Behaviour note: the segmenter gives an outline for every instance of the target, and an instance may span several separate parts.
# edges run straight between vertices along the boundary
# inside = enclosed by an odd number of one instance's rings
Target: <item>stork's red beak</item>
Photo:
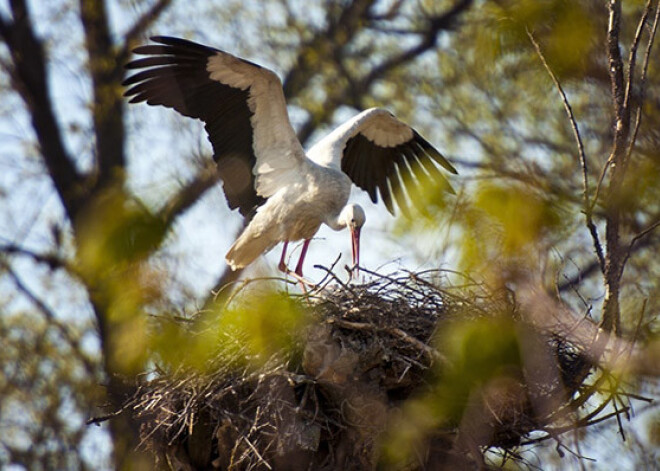
[[[352,249],[352,264],[355,271],[356,278],[359,274],[360,247],[360,237],[361,227],[351,227]],[[353,273],[351,270],[351,278],[353,278]]]

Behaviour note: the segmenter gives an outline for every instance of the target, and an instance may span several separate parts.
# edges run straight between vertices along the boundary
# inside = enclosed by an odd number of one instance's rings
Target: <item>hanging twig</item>
[[[604,273],[605,265],[605,261],[602,248],[596,227],[593,221],[592,216],[593,209],[589,197],[588,170],[587,161],[583,143],[573,111],[561,84],[559,80],[550,67],[543,54],[540,46],[530,31],[526,29],[527,34],[539,57],[544,67],[550,76],[559,93],[573,132],[577,147],[580,164],[582,170],[583,188],[583,212],[585,216],[587,227],[591,235],[601,269]]]
[[[650,30],[642,67],[642,72],[640,77],[639,96],[639,102],[637,106],[636,117],[626,155],[626,162],[627,162],[634,146],[642,119],[642,113],[646,90],[646,80],[650,54],[654,41],[660,19],[660,2],[657,3],[656,9],[653,23]],[[644,22],[640,21],[640,30],[647,19],[643,17]],[[647,15],[650,1],[645,10],[644,15]],[[637,35],[635,40],[637,43]]]
[[[632,253],[635,246],[639,241],[648,235],[652,232],[657,228],[660,227],[660,220],[658,220],[642,231],[633,237],[627,249],[623,262],[624,266]]]

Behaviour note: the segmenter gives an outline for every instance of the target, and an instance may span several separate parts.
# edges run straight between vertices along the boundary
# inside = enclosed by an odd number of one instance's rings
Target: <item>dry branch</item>
[[[47,65],[47,57],[42,42],[35,33],[29,9],[24,0],[11,0],[12,19],[0,20],[0,36],[8,48],[11,56],[11,76],[12,84],[19,93],[29,112],[43,158],[52,180],[69,217],[73,220],[84,203],[82,188],[84,178],[78,171],[65,145],[48,90],[49,75]]]

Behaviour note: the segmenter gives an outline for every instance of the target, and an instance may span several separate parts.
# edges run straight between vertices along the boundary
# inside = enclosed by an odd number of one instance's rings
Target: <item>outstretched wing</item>
[[[305,155],[290,123],[280,79],[270,70],[222,51],[182,39],[158,36],[150,39],[159,44],[138,47],[133,52],[146,57],[132,61],[125,67],[140,70],[125,80],[124,85],[129,87],[124,96],[131,97],[130,103],[146,102],[150,105],[162,105],[174,109],[184,115],[202,120],[213,148],[228,203],[232,209],[238,208],[243,216],[251,216],[256,208],[285,183],[290,174],[295,173]]]
[[[439,187],[453,193],[453,189],[440,171],[439,166],[456,175],[456,169],[430,144],[412,128],[399,120],[387,110],[375,108],[364,111],[341,125],[309,150],[308,157],[321,165],[339,167],[357,186],[368,192],[372,201],[376,204],[379,194],[389,211],[394,214],[393,197],[402,212],[409,214],[409,203],[424,202],[420,192]],[[403,189],[409,194],[407,198]]]

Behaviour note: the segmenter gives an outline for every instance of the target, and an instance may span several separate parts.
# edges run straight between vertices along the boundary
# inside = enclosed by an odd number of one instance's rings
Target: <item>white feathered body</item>
[[[252,221],[235,242],[226,255],[226,260],[234,270],[248,265],[262,253],[271,249],[281,241],[293,241],[312,238],[323,223],[333,226],[341,211],[347,203],[350,194],[351,180],[341,170],[320,166],[310,160],[305,159],[293,177],[294,181],[290,181],[271,196],[258,210]],[[293,174],[288,173],[289,178]]]
[[[227,253],[226,261],[234,270],[248,265],[262,253],[271,249],[280,241],[293,241],[312,238],[323,222],[338,231],[337,217],[348,201],[352,181],[340,168],[342,151],[348,139],[361,130],[374,139],[381,139],[388,147],[410,138],[412,130],[395,119],[388,111],[381,109],[366,110],[344,123],[313,146],[305,156],[299,144],[295,145],[291,136],[284,132],[283,121],[289,129],[288,117],[277,119],[268,119],[274,109],[285,109],[281,104],[277,107],[265,102],[263,111],[255,116],[255,130],[255,148],[261,149],[255,170],[257,193],[269,198]],[[272,81],[277,78],[268,76]]]

